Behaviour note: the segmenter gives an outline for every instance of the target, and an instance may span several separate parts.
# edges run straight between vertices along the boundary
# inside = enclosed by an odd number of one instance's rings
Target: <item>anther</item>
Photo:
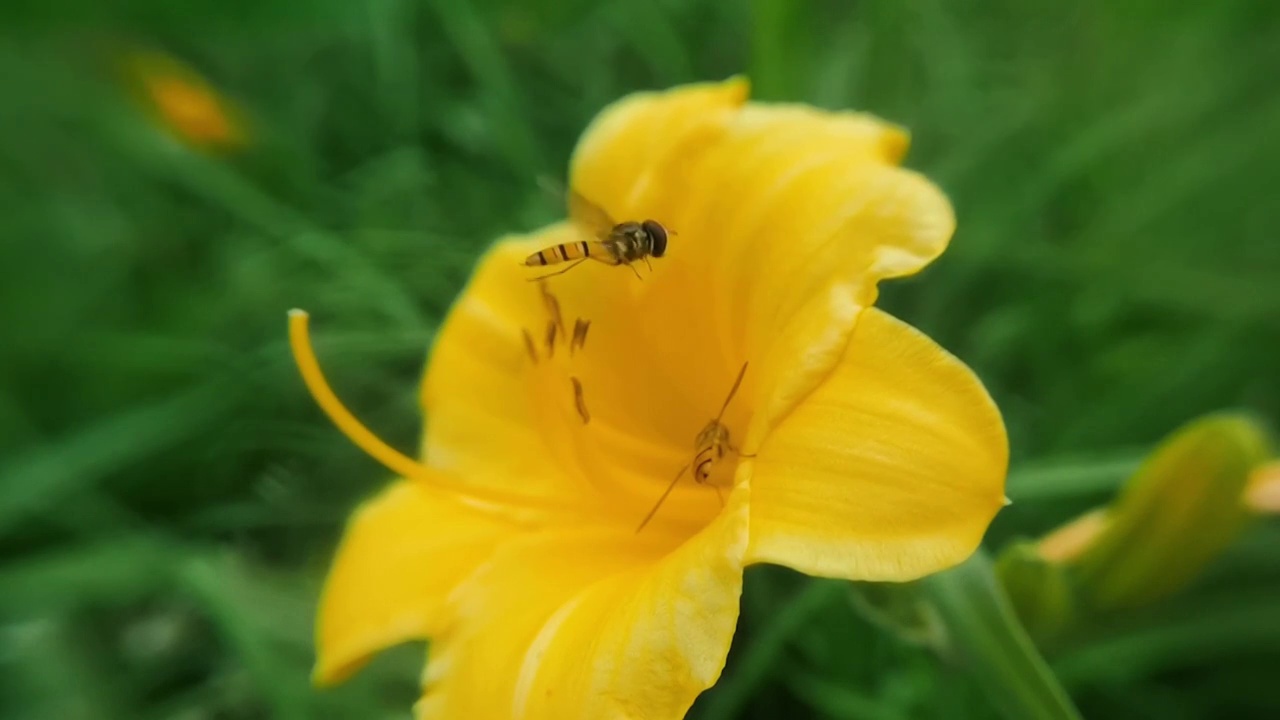
[[[538,364],[539,358],[537,348],[534,339],[527,329],[521,329],[526,349],[530,358],[534,364]]]
[[[584,390],[581,381],[576,377],[570,377],[574,391],[574,400],[577,411],[584,424],[590,423],[590,414],[585,403]]]
[[[575,319],[575,324],[572,338],[570,344],[570,353],[572,354],[576,349],[580,349],[584,347],[588,331],[591,324],[590,320]]]

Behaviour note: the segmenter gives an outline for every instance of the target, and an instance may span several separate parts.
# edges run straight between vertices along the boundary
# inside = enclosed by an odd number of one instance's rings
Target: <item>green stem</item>
[[[728,720],[741,716],[742,711],[770,674],[778,665],[777,658],[791,639],[818,611],[836,601],[845,591],[846,586],[843,582],[824,580],[810,580],[763,628],[746,651],[732,674],[726,677],[708,697],[702,716],[703,720]]]
[[[997,584],[990,561],[984,552],[980,551],[962,565],[927,578],[922,582],[923,590],[946,627],[949,645],[970,668],[993,702],[1007,717],[1018,720],[1080,720],[1080,715],[1017,619],[1007,598]]]
[[[803,89],[795,87],[794,79],[809,78],[809,53],[812,34],[806,31],[808,3],[801,0],[753,0],[751,5],[752,27],[750,70],[753,97],[771,100],[794,99]]]

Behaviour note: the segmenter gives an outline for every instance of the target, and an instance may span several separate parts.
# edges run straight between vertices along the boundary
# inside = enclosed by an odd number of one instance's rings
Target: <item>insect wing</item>
[[[569,217],[588,237],[599,240],[607,238],[616,224],[604,209],[587,199],[575,190],[570,189],[568,195]]]

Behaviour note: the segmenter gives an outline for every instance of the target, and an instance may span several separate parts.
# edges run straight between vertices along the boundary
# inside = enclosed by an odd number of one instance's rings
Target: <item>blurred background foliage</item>
[[[18,718],[404,718],[415,696],[422,650],[411,646],[382,657],[349,685],[319,694],[308,687],[313,602],[346,513],[387,478],[321,418],[296,376],[285,345],[285,309],[303,305],[317,318],[317,348],[339,393],[393,445],[414,447],[419,426],[414,394],[426,347],[479,252],[499,234],[532,229],[562,213],[534,178],[561,177],[576,136],[596,111],[625,92],[748,72],[758,97],[868,110],[912,128],[910,164],[941,183],[956,204],[960,228],[949,253],[919,277],[885,287],[884,303],[975,367],[1005,412],[1014,453],[1008,507],[987,537],[991,548],[1047,529],[1108,498],[1149,447],[1190,417],[1229,406],[1280,417],[1280,134],[1280,6],[1270,3],[879,1],[541,0],[13,1],[0,8],[0,715]],[[1087,718],[1280,717],[1280,526],[1253,525],[1189,592],[1095,632],[1048,658]],[[970,673],[861,618],[846,588],[763,567],[749,572],[740,631],[723,681],[694,707],[699,718],[994,718],[997,712]],[[190,148],[159,129],[120,73],[121,51],[156,48],[188,64],[241,112],[246,145],[222,155]]]

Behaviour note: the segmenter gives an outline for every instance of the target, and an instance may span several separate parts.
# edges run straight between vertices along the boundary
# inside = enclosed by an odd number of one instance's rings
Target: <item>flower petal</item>
[[[797,105],[743,104],[741,80],[631,96],[604,111],[574,152],[573,185],[605,206],[619,220],[657,219],[673,231],[665,257],[655,260],[643,283],[599,269],[596,285],[632,285],[634,314],[611,318],[628,329],[634,348],[644,348],[641,364],[622,354],[612,363],[629,369],[632,408],[652,405],[655,387],[684,418],[632,424],[665,429],[661,441],[686,453],[702,423],[714,415],[739,369],[748,362],[751,370],[723,420],[736,442],[749,453],[829,373],[846,346],[858,312],[875,301],[879,280],[915,273],[944,251],[954,229],[954,214],[946,197],[926,178],[897,166],[909,143],[903,130],[864,113],[822,111]],[[704,518],[706,508],[678,492],[659,521]],[[650,492],[666,482],[662,473],[649,469]]]
[[[744,361],[751,360],[758,383],[757,422],[762,433],[825,375],[848,339],[857,310],[875,303],[878,281],[916,273],[945,250],[956,224],[948,198],[924,177],[894,165],[906,149],[904,132],[864,114],[827,112],[790,106],[752,105],[734,117],[721,140],[669,172],[673,180],[649,193],[646,210],[663,213],[681,234],[669,251],[670,259],[643,296],[652,336],[665,330],[675,363],[695,366],[706,357],[724,357],[717,376],[730,375]],[[723,385],[702,376],[701,384]],[[677,327],[668,322],[670,317],[682,318]]]
[[[404,641],[424,639],[442,625],[445,600],[451,591],[491,554],[496,543],[512,534],[512,526],[428,489],[422,482],[399,481],[395,482],[359,508],[352,517],[324,587],[317,618],[316,635],[318,658],[313,677],[319,685],[339,683],[359,669],[373,653]]]
[[[598,718],[643,718],[657,720],[682,718],[699,693],[719,678],[736,623],[747,534],[746,486],[732,494],[727,511],[678,549],[666,555],[645,544],[645,536],[573,529],[532,536],[506,546],[452,598],[463,617],[457,628],[439,637],[432,647],[427,673],[425,695],[418,708],[420,718],[520,718],[524,720],[594,720]]]
[[[421,400],[427,419],[424,441],[424,460],[428,467],[446,472],[472,486],[500,490],[516,497],[510,510],[524,513],[580,507],[593,501],[580,473],[574,473],[575,446],[564,430],[572,424],[566,415],[574,415],[567,377],[559,377],[565,387],[554,397],[549,397],[536,375],[546,362],[543,333],[550,318],[540,299],[540,286],[527,280],[537,274],[522,264],[526,255],[543,247],[578,239],[571,227],[561,225],[521,238],[508,238],[496,244],[479,262],[476,273],[439,331],[423,384]],[[556,341],[562,355],[567,338],[559,337]],[[574,320],[568,308],[564,314],[571,328]],[[535,346],[527,346],[526,333]]]
[[[651,183],[662,183],[665,166],[715,140],[724,123],[746,100],[749,89],[745,78],[733,78],[728,81],[685,85],[669,91],[634,93],[608,106],[591,123],[577,145],[570,163],[572,186],[621,222],[634,208],[637,195],[648,189]]]
[[[1035,546],[1038,554],[1046,560],[1056,563],[1067,563],[1075,560],[1092,545],[1107,526],[1110,520],[1107,507],[1099,507],[1079,516],[1052,531],[1041,539]]]
[[[1245,503],[1253,511],[1260,514],[1280,514],[1280,461],[1273,461],[1256,469],[1251,476],[1245,492]]]
[[[872,307],[860,313],[851,341],[831,374],[771,432],[753,463],[749,560],[782,564],[810,574],[864,580],[908,580],[954,565],[973,553],[995,513],[1005,504],[1004,482],[1007,465],[1007,440],[999,413],[979,381],[968,368],[915,329]]]

